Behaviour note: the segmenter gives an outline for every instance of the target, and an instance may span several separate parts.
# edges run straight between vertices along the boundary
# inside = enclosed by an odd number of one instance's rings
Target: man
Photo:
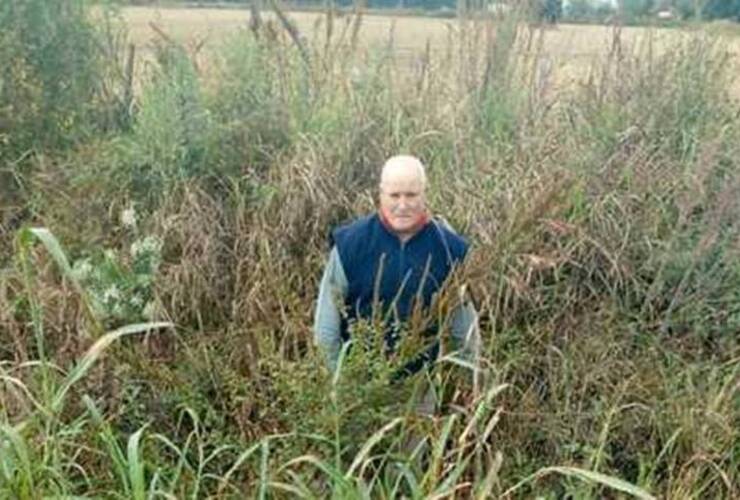
[[[378,212],[333,230],[331,237],[333,244],[321,282],[314,323],[315,340],[325,354],[331,371],[336,369],[342,343],[349,340],[349,326],[356,320],[370,320],[380,313],[385,327],[386,348],[392,351],[398,339],[397,334],[409,321],[416,308],[428,313],[432,300],[452,271],[462,263],[468,249],[468,243],[448,227],[430,217],[425,200],[426,176],[424,166],[417,158],[410,156],[394,156],[384,164],[381,174]],[[477,315],[471,305],[459,304],[451,316],[451,330],[455,345],[469,359],[478,349]],[[437,357],[440,343],[435,342],[432,347],[403,368],[402,375],[417,371]],[[436,334],[436,326],[429,333]]]

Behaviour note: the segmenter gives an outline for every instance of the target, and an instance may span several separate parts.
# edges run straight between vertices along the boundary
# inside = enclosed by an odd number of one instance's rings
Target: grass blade
[[[141,456],[140,444],[142,435],[148,424],[142,427],[129,438],[127,448],[128,474],[129,481],[134,500],[145,500],[147,495],[147,490],[144,472],[144,463]]]
[[[608,487],[631,495],[642,500],[656,500],[656,497],[643,489],[633,484],[618,478],[601,473],[573,467],[560,466],[542,468],[537,472],[527,477],[503,493],[502,497],[507,497],[522,486],[527,483],[549,474],[554,473],[577,478],[587,482],[601,484]]]
[[[82,399],[92,417],[93,422],[100,427],[99,436],[104,443],[106,447],[109,459],[113,461],[113,466],[118,477],[121,482],[121,486],[124,494],[130,495],[130,487],[126,470],[126,458],[110,426],[105,420],[95,404],[89,396],[85,395]]]
[[[267,498],[267,488],[269,480],[269,475],[268,460],[270,451],[269,450],[269,440],[263,440],[261,443],[260,480],[259,499],[263,500]]]
[[[68,375],[63,383],[54,396],[51,407],[52,412],[56,413],[62,408],[65,397],[72,386],[83,377],[95,362],[112,343],[124,336],[148,331],[156,329],[173,327],[172,323],[164,322],[156,322],[154,323],[142,323],[125,326],[104,335],[93,344],[83,356],[75,367]]]
[[[476,493],[476,499],[481,500],[492,497],[491,490],[492,492],[494,486],[498,481],[498,474],[501,468],[503,461],[503,456],[501,452],[497,452],[482,483],[478,486]]]
[[[285,464],[284,468],[303,463],[309,463],[326,474],[326,476],[334,482],[334,489],[340,488],[347,488],[349,484],[344,475],[332,465],[325,462],[313,455],[304,455],[291,460]]]
[[[403,418],[397,417],[382,428],[374,433],[365,443],[359,451],[345,475],[345,478],[349,479],[360,465],[371,450],[389,431],[403,421]]]
[[[16,456],[21,467],[13,474],[14,470],[9,470],[9,477],[5,478],[5,481],[12,482],[20,480],[21,487],[16,491],[25,492],[31,497],[34,491],[34,477],[28,448],[24,439],[18,431],[12,427],[4,423],[0,423],[0,438],[5,435],[5,439],[9,443],[13,453]],[[2,450],[4,455],[7,453],[2,439],[0,439],[0,450]]]
[[[66,278],[70,279],[77,287],[79,285],[72,272],[71,266],[59,242],[53,234],[47,228],[27,228],[20,231],[19,236],[21,244],[25,247],[30,247],[34,238],[38,239],[44,246],[62,271]]]

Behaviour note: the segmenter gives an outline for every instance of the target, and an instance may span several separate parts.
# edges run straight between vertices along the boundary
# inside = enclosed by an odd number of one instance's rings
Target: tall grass
[[[87,496],[93,497],[512,498],[736,498],[740,471],[740,299],[737,104],[726,95],[729,64],[720,41],[697,34],[660,52],[649,35],[639,47],[626,48],[616,28],[608,55],[579,86],[555,87],[541,47],[547,38],[520,19],[460,18],[446,50],[409,56],[395,48],[392,32],[385,47],[361,51],[353,40],[362,18],[336,19],[330,12],[313,36],[298,43],[278,25],[268,23],[234,36],[203,68],[188,49],[161,35],[128,119],[59,142],[39,143],[25,156],[0,156],[16,183],[12,225],[3,220],[0,295],[0,497]],[[386,383],[399,360],[385,358],[373,324],[361,325],[354,338],[371,348],[346,350],[340,371],[330,376],[311,342],[312,309],[331,225],[372,209],[378,167],[385,157],[400,151],[419,155],[429,167],[431,207],[472,240],[474,249],[466,266],[436,303],[433,312],[443,325],[463,288],[476,300],[484,342],[479,370],[455,359],[448,344],[435,369],[394,385]],[[153,299],[135,310],[151,321],[110,330],[93,294],[133,304],[142,286]],[[131,246],[148,237],[163,242],[155,276],[136,272]],[[101,265],[117,263],[107,279],[131,284],[95,290],[79,275],[85,264]],[[439,409],[433,417],[416,414],[414,401],[433,390]],[[105,106],[85,95],[73,98],[99,112]],[[111,78],[107,66],[89,78]],[[18,122],[26,138],[36,129]]]

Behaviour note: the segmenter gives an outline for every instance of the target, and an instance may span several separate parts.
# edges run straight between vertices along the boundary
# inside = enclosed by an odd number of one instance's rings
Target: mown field
[[[13,0],[0,6],[0,498],[605,498],[736,498],[740,497],[740,109],[734,93],[734,47],[701,31],[653,33],[592,27],[533,28],[519,12],[503,20],[469,22],[400,18],[388,43],[388,18],[322,18],[294,13],[304,37],[295,41],[278,21],[239,31],[247,16],[230,11],[134,10],[90,12],[85,1]],[[430,312],[443,325],[464,289],[481,313],[482,357],[478,368],[447,355],[429,372],[391,384],[392,373],[425,342],[410,326],[396,356],[386,357],[377,326],[361,323],[352,331],[357,346],[333,375],[312,343],[312,314],[332,226],[374,209],[379,169],[386,157],[401,152],[416,154],[428,165],[430,207],[470,240],[473,252]],[[434,417],[413,411],[413,393],[430,383],[440,403]],[[448,332],[441,328],[443,354],[449,354]],[[204,27],[215,26],[201,48]],[[379,44],[363,42],[373,32]],[[160,33],[147,24],[153,16]]]

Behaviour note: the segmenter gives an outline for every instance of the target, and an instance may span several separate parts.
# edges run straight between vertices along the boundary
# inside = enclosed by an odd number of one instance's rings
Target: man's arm
[[[459,354],[462,359],[476,366],[480,355],[481,344],[478,314],[471,301],[467,300],[460,303],[452,312],[450,326],[453,343],[453,347]]]
[[[461,288],[459,304],[452,311],[450,324],[453,348],[460,356],[464,360],[476,365],[479,359],[481,344],[479,322],[478,314],[470,298],[466,296],[465,290]],[[437,221],[433,221],[436,227],[449,258],[451,259],[450,251],[443,233],[437,225]],[[458,234],[444,218],[439,217],[439,223],[446,229],[456,234]]]
[[[341,320],[339,304],[343,304],[343,299],[346,295],[348,286],[347,279],[336,247],[332,247],[328,261],[322,277],[319,292],[314,319],[314,340],[326,357],[328,367],[333,372],[336,368],[341,348]]]

